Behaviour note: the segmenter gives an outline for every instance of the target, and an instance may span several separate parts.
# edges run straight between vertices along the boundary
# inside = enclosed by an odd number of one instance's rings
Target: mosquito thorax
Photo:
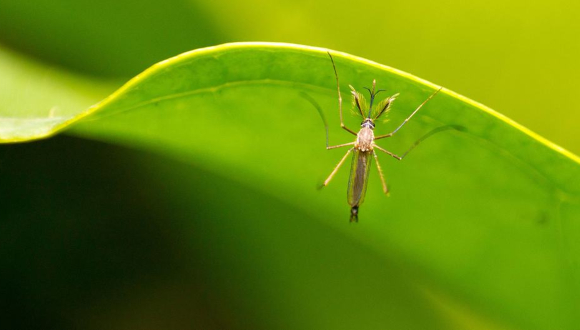
[[[361,128],[357,135],[354,147],[363,152],[367,152],[372,150],[373,148],[374,134],[373,130],[374,128],[374,124],[371,119],[365,119],[361,125]]]

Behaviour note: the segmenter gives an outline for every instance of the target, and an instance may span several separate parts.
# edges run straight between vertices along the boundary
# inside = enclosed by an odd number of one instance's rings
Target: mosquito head
[[[375,126],[373,120],[369,118],[366,118],[361,124],[361,128],[371,128],[369,129],[374,130]]]
[[[367,119],[369,119],[371,118],[373,102],[376,95],[382,91],[385,91],[383,90],[379,90],[375,91],[376,85],[376,79],[374,79],[372,85],[372,89],[365,87],[364,88],[368,90],[370,95],[370,104],[369,106]],[[374,124],[373,127],[374,129]]]

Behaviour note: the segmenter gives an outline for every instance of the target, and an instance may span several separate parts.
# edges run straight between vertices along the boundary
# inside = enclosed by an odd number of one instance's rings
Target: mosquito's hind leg
[[[383,189],[383,192],[387,195],[389,194],[388,187],[385,180],[384,175],[381,168],[376,152],[373,149],[373,154],[377,167],[380,177]]]
[[[464,131],[465,127],[460,126],[456,125],[447,125],[438,127],[430,131],[416,141],[400,156],[388,151],[374,143],[373,142],[373,147],[379,150],[388,154],[396,159],[401,160],[406,157],[409,153],[423,141],[433,135],[446,130],[454,129],[458,131]]]
[[[375,144],[373,144],[373,147],[385,153],[386,153],[394,158],[398,160],[402,160],[402,157],[399,156]]]

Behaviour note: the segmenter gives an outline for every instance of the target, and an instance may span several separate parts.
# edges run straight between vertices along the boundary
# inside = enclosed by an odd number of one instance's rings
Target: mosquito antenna
[[[363,87],[369,91],[371,98],[372,99],[381,92],[386,91],[384,90],[379,90],[373,93],[372,93],[370,89],[366,87]]]
[[[366,87],[364,87],[365,89],[369,91],[370,97],[370,101],[369,110],[367,118],[371,118],[373,102],[376,95],[381,92],[386,90],[379,90],[375,92],[376,82],[376,80],[373,80],[372,90]]]

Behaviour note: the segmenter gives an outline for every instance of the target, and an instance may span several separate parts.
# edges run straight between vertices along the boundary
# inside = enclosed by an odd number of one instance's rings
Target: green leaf
[[[0,100],[0,141],[9,141],[25,140],[30,138],[48,135],[57,127],[70,120],[96,102],[112,92],[119,84],[118,82],[92,79],[38,63],[10,51],[0,48]]]
[[[392,191],[388,198],[382,194],[377,173],[372,171],[366,199],[360,210],[360,224],[350,226],[345,195],[348,170],[344,167],[323,192],[315,189],[347,150],[324,151],[324,128],[316,110],[300,95],[304,92],[320,103],[330,124],[331,144],[351,142],[355,137],[339,129],[335,78],[326,50],[286,44],[240,43],[191,51],[154,65],[100,103],[71,117],[46,123],[40,114],[6,132],[11,123],[2,118],[0,138],[7,142],[30,140],[48,136],[75,123],[67,134],[150,151],[168,158],[149,162],[135,155],[135,176],[147,182],[157,182],[160,197],[167,193],[180,214],[198,214],[201,202],[189,205],[187,200],[208,198],[205,217],[218,222],[212,235],[232,244],[226,248],[235,279],[245,282],[248,269],[258,269],[261,280],[255,293],[243,282],[234,301],[254,311],[268,298],[281,305],[266,307],[267,325],[290,324],[289,328],[318,328],[322,324],[337,328],[372,328],[390,321],[395,328],[496,328],[537,329],[572,328],[578,321],[575,308],[579,304],[580,159],[486,107],[444,89],[393,137],[377,143],[400,155],[425,133],[442,126],[455,127],[429,137],[402,161],[378,155]],[[339,52],[333,52],[344,96],[348,96],[348,83],[359,90],[377,80],[377,87],[400,95],[392,105],[388,124],[377,123],[376,134],[389,133],[438,87],[392,68]],[[356,130],[361,119],[347,114],[346,125]],[[194,167],[213,174],[198,182]],[[211,189],[214,183],[224,191],[220,195]],[[237,244],[245,247],[243,255],[236,250]],[[233,228],[235,239],[224,233]],[[322,244],[327,236],[330,248]],[[258,321],[259,313],[249,317]]]

